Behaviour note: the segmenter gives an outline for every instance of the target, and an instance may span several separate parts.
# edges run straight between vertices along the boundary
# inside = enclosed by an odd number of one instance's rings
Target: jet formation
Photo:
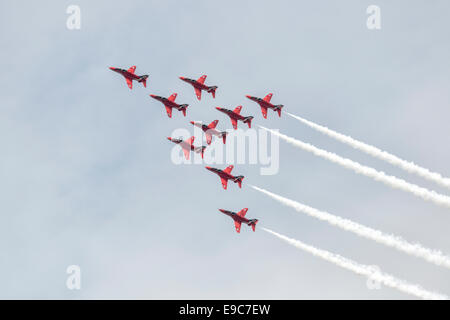
[[[214,120],[208,125],[198,121],[190,121],[191,124],[201,129],[205,133],[207,146],[211,144],[213,136],[218,138],[222,138],[223,144],[226,144],[227,131],[220,131],[216,129],[219,120]],[[153,94],[148,95],[152,98],[160,102],[164,105],[168,117],[172,119],[172,112],[174,108],[182,113],[185,118],[189,104],[179,104],[175,102],[178,93],[174,93],[168,97],[165,97]],[[203,158],[204,152],[207,147],[202,145],[198,146],[194,146],[195,137],[193,136],[187,139],[167,137],[168,140],[180,146],[186,159],[189,160],[191,152],[198,153]],[[209,86],[204,83],[208,75],[203,75],[196,80],[189,78],[180,76],[179,79],[193,86],[197,98],[200,102],[203,91],[211,94],[214,100],[218,86]],[[227,190],[228,180],[237,183],[239,188],[242,188],[243,175],[236,175],[231,174],[234,166],[230,165],[224,169],[221,169],[208,166],[204,167],[219,176],[223,189]],[[245,208],[236,213],[229,210],[219,209],[219,211],[233,219],[235,226],[236,232],[240,233],[241,223],[248,224],[254,232],[258,219],[250,219],[244,218],[249,208]],[[150,75],[139,75],[135,74],[136,66],[133,66],[126,70],[114,67],[110,67],[109,69],[122,75],[125,79],[129,89],[133,89],[133,81],[141,82],[146,89],[146,81]],[[242,106],[239,106],[232,110],[220,107],[216,107],[217,110],[225,114],[230,118],[233,129],[237,130],[238,121],[245,123],[251,128],[251,123],[254,117],[241,115]],[[270,109],[277,112],[280,118],[283,105],[275,105],[271,103],[272,93],[268,93],[263,99],[254,96],[246,95],[247,98],[259,104],[264,119],[267,119],[267,111]]]

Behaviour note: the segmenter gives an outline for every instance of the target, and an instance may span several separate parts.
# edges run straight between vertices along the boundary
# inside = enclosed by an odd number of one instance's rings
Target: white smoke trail
[[[428,291],[422,288],[418,285],[408,283],[393,276],[374,269],[373,267],[367,265],[361,264],[341,256],[306,244],[298,240],[290,238],[263,227],[259,228],[273,235],[298,248],[348,270],[360,275],[366,276],[375,281],[377,281],[389,287],[396,289],[405,293],[413,295],[423,299],[438,300],[446,300],[449,298],[442,294]]]
[[[325,221],[344,230],[352,232],[360,236],[373,240],[377,242],[394,248],[411,255],[422,258],[427,261],[440,266],[444,266],[450,269],[450,257],[446,256],[439,251],[427,248],[417,243],[413,244],[408,242],[400,237],[393,235],[386,234],[381,231],[370,228],[347,219],[324,212],[278,195],[258,187],[251,185],[250,186],[254,189],[263,193],[285,205],[293,208],[298,212],[302,212],[308,215],[323,221]]]
[[[444,178],[441,174],[429,171],[428,169],[421,167],[411,162],[402,159],[394,155],[362,142],[354,139],[352,137],[344,135],[300,117],[286,112],[290,116],[296,119],[310,127],[354,148],[362,151],[370,155],[385,161],[410,173],[414,173],[422,177],[445,187],[450,188],[450,178]]]
[[[367,176],[377,181],[380,181],[389,186],[409,192],[427,201],[431,201],[437,204],[448,207],[450,208],[450,197],[438,193],[416,185],[406,182],[406,181],[393,176],[386,175],[384,172],[378,171],[370,167],[364,166],[356,162],[346,158],[341,157],[336,154],[316,147],[312,145],[290,137],[273,130],[260,126],[263,129],[268,131],[278,136],[289,143],[304,150],[326,159],[330,161],[352,170],[357,173]]]

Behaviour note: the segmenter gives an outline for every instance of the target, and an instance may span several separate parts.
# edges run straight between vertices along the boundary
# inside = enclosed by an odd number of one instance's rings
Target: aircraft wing
[[[206,137],[206,141],[208,145],[211,144],[212,136],[210,133],[207,132],[205,133]]]
[[[266,95],[264,99],[264,101],[269,102],[270,102],[272,97],[272,93],[270,93]]]
[[[236,130],[237,128],[237,120],[233,118],[231,118],[231,122],[234,129]]]
[[[199,83],[204,84],[205,80],[207,76],[205,75],[202,76],[197,80]]]
[[[190,156],[190,150],[183,148],[183,150],[186,160],[189,160]]]
[[[225,170],[224,168],[224,172],[230,174],[232,170],[234,167],[235,166],[232,165],[228,166]]]
[[[201,101],[201,89],[195,88],[194,87],[196,95],[199,101],[200,99]]]
[[[267,119],[267,107],[265,107],[261,106],[261,108],[262,114],[265,119]]]
[[[166,105],[165,104],[165,108],[168,116],[170,119],[172,116],[172,108]]]
[[[243,209],[236,214],[241,217],[245,217],[246,214],[248,210],[248,208],[245,208]]]
[[[128,71],[129,72],[133,74],[134,74],[136,67],[137,66],[133,66],[129,68]]]
[[[242,222],[234,221],[235,225],[235,226],[237,233],[240,233],[241,223]]]
[[[127,78],[125,78],[128,86],[131,90],[133,86],[132,81],[131,79]]]
[[[215,120],[211,122],[208,126],[208,128],[215,129],[218,123],[218,120]]]
[[[175,101],[176,97],[177,97],[177,93],[173,93],[168,99],[170,101]]]
[[[229,180],[222,178],[221,179],[222,185],[225,190],[227,189],[227,181]]]

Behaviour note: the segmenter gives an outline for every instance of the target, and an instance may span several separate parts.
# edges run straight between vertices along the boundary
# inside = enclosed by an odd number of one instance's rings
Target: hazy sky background
[[[259,219],[261,225],[318,247],[370,265],[431,290],[450,294],[450,271],[348,233],[283,206],[246,186],[250,183],[298,201],[450,254],[450,211],[364,177],[280,141],[280,173],[261,177],[258,165],[237,165],[233,172],[245,175],[242,191],[231,182],[227,191],[222,190],[219,178],[198,165],[175,165],[170,161],[171,143],[165,139],[175,128],[192,128],[188,120],[219,121],[219,129],[232,128],[228,118],[213,108],[243,106],[243,114],[255,115],[253,122],[271,128],[439,192],[450,192],[321,135],[291,118],[269,111],[268,120],[263,119],[258,105],[245,98],[246,93],[261,97],[273,91],[272,102],[285,104],[285,110],[374,145],[450,177],[450,63],[449,1],[133,1],[73,1],[1,1],[0,22],[2,72],[0,78],[0,217],[0,298],[115,298],[378,299],[405,299],[414,298],[389,288],[368,290],[365,279],[296,249],[262,231],[253,232],[245,225],[237,235],[231,219],[216,211],[219,207],[236,211],[248,206],[248,217]],[[190,104],[186,119],[176,110],[172,119],[167,118],[162,104],[148,97],[149,93],[167,96],[177,91],[177,102]],[[195,78],[207,73],[207,84],[218,86],[216,100],[206,93],[198,103],[192,87],[178,79],[178,75]],[[111,66],[126,68],[137,65],[136,74],[149,74],[147,89],[136,83],[130,91],[123,78],[107,69]],[[82,269],[82,290],[72,292],[66,288],[66,268],[73,263]],[[366,7],[372,3],[381,7],[381,31],[366,29]],[[66,27],[66,8],[73,3],[81,7],[81,30],[70,31]]]

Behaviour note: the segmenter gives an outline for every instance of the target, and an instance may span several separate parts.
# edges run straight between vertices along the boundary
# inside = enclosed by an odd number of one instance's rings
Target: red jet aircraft
[[[243,209],[237,213],[222,209],[218,210],[231,217],[234,221],[235,226],[237,233],[240,233],[241,223],[243,222],[248,225],[252,227],[253,231],[255,231],[255,227],[257,222],[258,222],[258,219],[246,219],[245,216],[249,208],[245,208]]]
[[[215,120],[208,125],[206,125],[201,123],[197,123],[193,121],[189,122],[193,125],[200,128],[205,132],[207,144],[211,144],[212,136],[213,135],[217,136],[218,137],[222,137],[224,145],[226,142],[226,135],[228,134],[226,131],[220,132],[215,129],[217,125],[218,121],[219,120]]]
[[[172,108],[174,108],[178,110],[178,111],[182,111],[184,116],[186,116],[186,110],[188,106],[188,104],[181,104],[181,105],[176,103],[175,100],[177,96],[177,93],[174,93],[168,98],[150,94],[151,97],[163,103],[166,109],[168,117],[171,118],[172,116]]]
[[[110,67],[111,70],[120,74],[124,77],[126,81],[129,88],[132,89],[132,81],[135,80],[139,82],[139,83],[143,83],[144,87],[146,87],[146,81],[149,75],[145,75],[139,76],[134,73],[136,68],[136,66],[132,66],[127,70],[122,69],[113,67]]]
[[[229,166],[223,170],[207,166],[205,168],[210,171],[217,174],[220,178],[222,183],[223,188],[226,190],[227,188],[227,184],[228,180],[232,180],[233,182],[238,183],[239,188],[241,188],[242,181],[244,177],[245,176],[234,176],[230,173],[234,167],[235,166],[231,165]]]
[[[242,106],[238,106],[232,111],[228,109],[217,107],[215,108],[218,110],[226,114],[230,117],[232,125],[235,130],[237,129],[237,121],[239,120],[245,122],[243,123],[247,123],[249,128],[251,128],[251,121],[253,118],[253,116],[249,116],[245,117],[239,114],[242,109]]]
[[[206,86],[204,83],[207,76],[208,75],[203,75],[197,80],[195,80],[183,77],[178,77],[182,80],[190,84],[194,87],[196,95],[199,101],[200,99],[201,101],[201,96],[202,90],[207,91],[207,92],[212,94],[213,98],[215,98],[215,94],[216,90],[219,87],[215,86]]]
[[[189,160],[190,155],[190,151],[193,151],[197,153],[201,153],[202,159],[203,157],[204,151],[206,148],[206,146],[195,147],[193,144],[195,138],[193,135],[191,138],[185,141],[182,140],[169,137],[167,139],[171,141],[176,144],[179,144],[183,151],[186,159]]]
[[[272,93],[267,94],[264,99],[259,98],[248,95],[246,95],[246,97],[253,101],[258,103],[260,105],[262,113],[264,118],[267,119],[267,109],[269,108],[273,110],[278,112],[279,117],[281,117],[281,111],[283,107],[283,105],[273,105],[270,101],[272,97]]]

